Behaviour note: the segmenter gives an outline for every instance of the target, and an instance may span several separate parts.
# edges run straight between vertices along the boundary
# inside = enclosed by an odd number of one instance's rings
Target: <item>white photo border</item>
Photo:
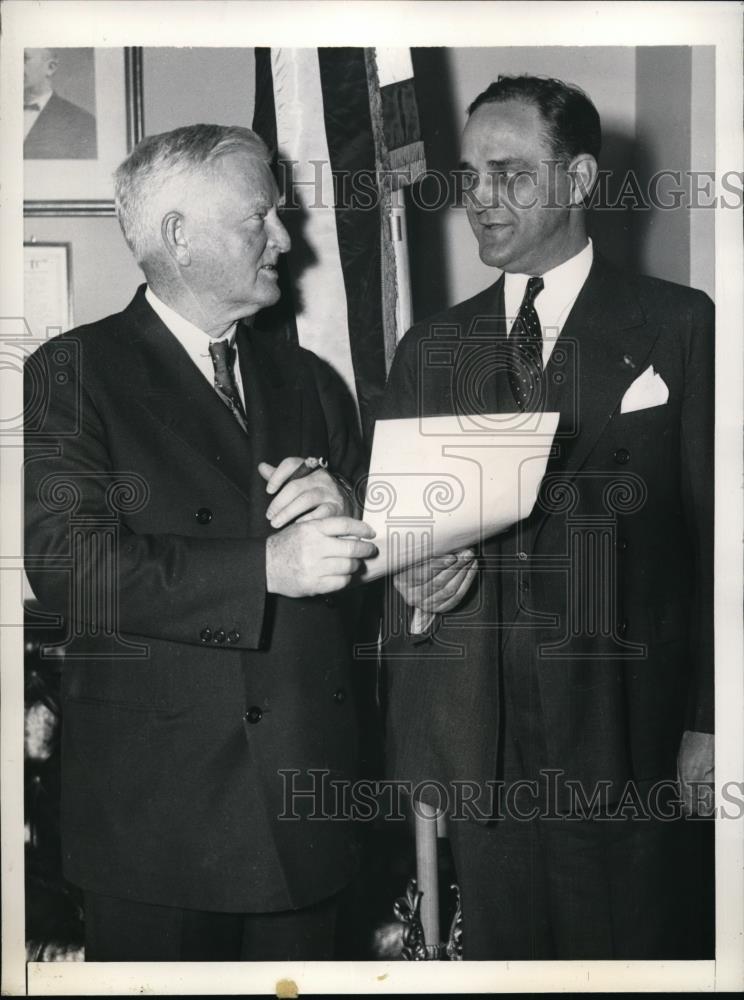
[[[23,315],[22,220],[23,184],[21,90],[23,48],[54,38],[56,44],[234,46],[238,38],[252,45],[482,45],[489,37],[500,45],[714,45],[716,49],[716,159],[718,196],[722,171],[742,171],[742,15],[739,3],[502,3],[304,2],[213,2],[94,0],[85,3],[17,1],[5,4],[0,87],[3,98],[2,218],[1,333],[17,329]],[[5,439],[0,448],[2,519],[0,622],[1,685],[3,994],[11,995],[190,994],[274,994],[281,980],[293,980],[300,994],[491,992],[726,992],[744,989],[742,946],[744,935],[744,823],[741,818],[716,821],[716,962],[594,962],[426,963],[277,963],[163,964],[25,963],[23,865],[23,670],[21,574],[16,572],[20,550],[22,445]],[[742,623],[742,333],[744,256],[739,212],[716,208],[716,299],[718,315],[716,362],[716,718],[716,795],[726,781],[741,782],[744,769],[744,699]],[[22,412],[20,375],[2,395],[2,414]]]

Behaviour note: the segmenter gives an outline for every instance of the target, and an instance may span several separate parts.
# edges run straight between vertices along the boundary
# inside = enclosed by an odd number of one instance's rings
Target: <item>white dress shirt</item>
[[[48,102],[52,95],[53,91],[51,89],[44,94],[33,98],[29,103],[38,105],[38,110],[26,110],[24,107],[24,141],[31,129],[36,122],[41,112]]]
[[[543,334],[543,367],[547,365],[556,341],[575,302],[589,274],[593,260],[593,245],[590,238],[587,245],[577,254],[542,275],[544,287],[535,298],[534,303],[540,322]],[[529,275],[506,273],[504,287],[505,313],[510,331],[519,311],[527,285]]]
[[[159,299],[148,285],[145,295],[147,301],[168,329],[176,338],[199,370],[214,389],[214,367],[208,346],[215,340],[228,339],[232,347],[235,339],[236,322],[218,338],[214,338],[187,320]],[[241,400],[245,406],[245,399],[239,363],[237,359],[232,370]]]
[[[589,274],[593,260],[593,245],[590,238],[587,245],[577,254],[542,275],[544,287],[535,298],[534,303],[540,322],[543,334],[543,367],[547,366],[550,356],[567,318]],[[504,293],[505,311],[509,333],[518,314],[525,292],[529,276],[525,274],[505,273]],[[429,628],[436,617],[434,613],[423,612],[420,608],[414,608],[409,628],[411,634],[421,634]]]

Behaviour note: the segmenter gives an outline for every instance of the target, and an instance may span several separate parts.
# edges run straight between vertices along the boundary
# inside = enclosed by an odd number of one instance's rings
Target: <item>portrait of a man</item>
[[[69,50],[69,58],[63,50],[47,48],[27,48],[24,53],[24,159],[97,159],[97,126],[95,116],[79,104],[60,95],[55,87],[55,77],[63,66],[65,72],[57,78],[71,84],[74,79],[76,93],[88,91],[91,105],[94,101],[93,49]]]

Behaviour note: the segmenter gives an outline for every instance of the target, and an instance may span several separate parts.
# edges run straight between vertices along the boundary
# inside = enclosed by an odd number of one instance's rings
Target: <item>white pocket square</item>
[[[620,413],[627,413],[666,404],[669,396],[669,389],[661,376],[655,372],[653,366],[649,366],[642,374],[635,379],[622,398],[620,409]]]

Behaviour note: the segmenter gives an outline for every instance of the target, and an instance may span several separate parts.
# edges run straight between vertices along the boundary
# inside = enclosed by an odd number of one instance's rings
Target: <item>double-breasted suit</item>
[[[43,608],[63,612],[69,623],[63,677],[62,839],[65,875],[86,890],[134,900],[193,909],[252,913],[298,908],[329,896],[349,880],[356,852],[346,822],[299,819],[321,804],[284,793],[310,787],[309,768],[340,781],[353,776],[357,749],[350,669],[352,611],[343,595],[292,600],[266,593],[265,551],[268,497],[256,467],[261,460],[275,464],[288,455],[325,456],[331,469],[354,481],[361,459],[341,395],[329,369],[315,355],[238,323],[237,342],[249,428],[247,436],[172,335],[152,311],[141,288],[125,311],[47,342],[27,363],[26,524],[28,575]]]
[[[599,782],[610,782],[609,802],[632,780],[643,788],[676,776],[676,756],[684,729],[712,732],[713,454],[713,307],[705,294],[660,280],[626,274],[597,258],[562,330],[545,372],[545,409],[562,415],[537,504],[529,518],[480,546],[478,578],[457,610],[440,616],[427,636],[411,637],[394,621],[387,672],[389,766],[394,776],[414,781],[473,782],[538,776],[540,769],[555,769],[590,795]],[[413,328],[400,344],[390,376],[382,417],[516,410],[505,373],[489,360],[506,342],[502,278],[480,294]],[[623,394],[650,365],[669,388],[665,403],[621,413]],[[427,363],[428,343],[440,353],[452,346],[450,366]],[[478,372],[478,385],[463,386],[462,373]],[[561,795],[559,807],[570,810],[574,803]]]

